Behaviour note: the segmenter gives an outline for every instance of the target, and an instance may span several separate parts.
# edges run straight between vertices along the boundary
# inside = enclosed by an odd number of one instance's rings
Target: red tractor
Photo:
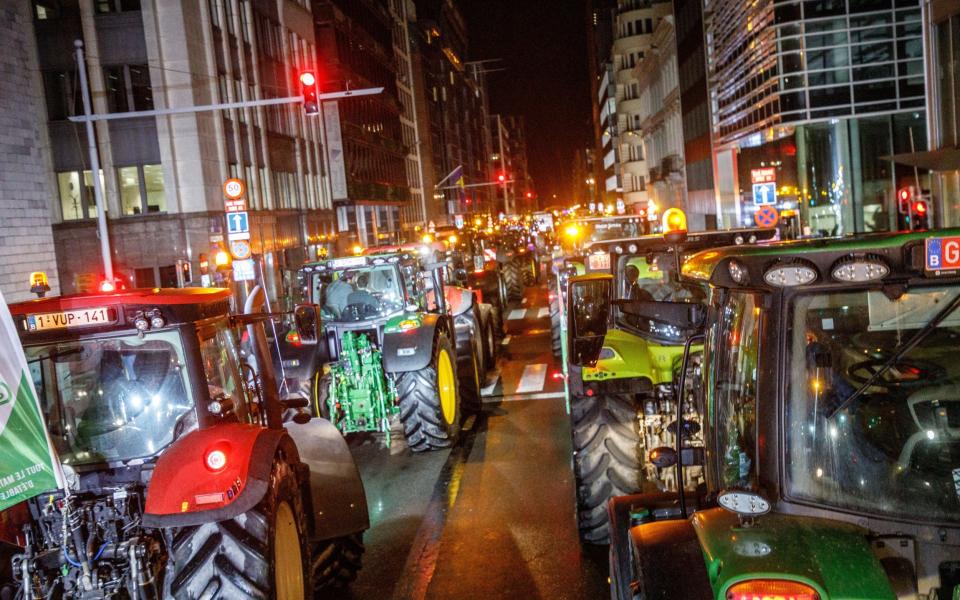
[[[351,454],[337,429],[324,419],[311,419],[304,411],[306,399],[280,399],[263,327],[267,315],[248,309],[247,314],[230,315],[228,290],[187,288],[134,290],[49,298],[10,306],[51,436],[65,471],[68,491],[54,490],[7,510],[0,520],[15,537],[0,544],[0,558],[12,567],[9,582],[0,581],[0,597],[89,599],[96,598],[305,598],[317,590],[347,585],[360,567],[363,532],[370,526],[363,486]],[[317,324],[300,318],[301,336],[317,336]]]

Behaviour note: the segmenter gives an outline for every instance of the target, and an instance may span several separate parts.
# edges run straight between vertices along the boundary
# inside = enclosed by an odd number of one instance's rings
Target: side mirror
[[[612,285],[612,274],[591,274],[571,278],[567,284],[567,343],[570,350],[570,362],[579,366],[595,364],[601,351],[608,323]]]
[[[295,306],[294,315],[295,326],[301,345],[317,345],[320,338],[320,331],[321,321],[320,317],[319,306],[315,304],[303,304]]]

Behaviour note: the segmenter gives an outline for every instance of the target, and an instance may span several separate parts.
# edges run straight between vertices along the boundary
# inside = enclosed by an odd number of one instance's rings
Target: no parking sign
[[[762,205],[757,211],[754,218],[757,226],[764,228],[771,228],[776,226],[779,219],[779,215],[777,210],[775,207],[768,205]]]

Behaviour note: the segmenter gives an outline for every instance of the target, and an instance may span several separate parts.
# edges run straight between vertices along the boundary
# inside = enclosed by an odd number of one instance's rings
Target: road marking
[[[508,345],[510,342],[512,336],[510,335],[506,335],[501,342],[501,345]]]
[[[499,372],[494,374],[490,383],[481,389],[481,396],[488,396],[492,394],[495,388],[499,381],[500,376]]]
[[[538,311],[536,319],[548,317],[550,316],[550,308],[548,307],[541,307]]]
[[[547,368],[547,364],[541,363],[539,364],[531,364],[524,367],[523,373],[516,391],[517,394],[535,392],[539,392],[543,390]]]
[[[544,393],[526,394],[515,394],[504,396],[492,396],[483,398],[483,403],[490,404],[505,402],[511,402],[532,400],[559,399],[566,397],[564,392],[542,392]]]
[[[513,309],[508,316],[508,320],[512,320],[523,319],[526,314],[526,309]]]

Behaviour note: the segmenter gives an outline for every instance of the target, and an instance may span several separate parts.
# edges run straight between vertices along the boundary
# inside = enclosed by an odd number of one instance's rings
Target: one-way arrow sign
[[[241,239],[249,239],[250,235],[249,230],[249,220],[247,211],[242,211],[238,212],[226,213],[228,240]]]

